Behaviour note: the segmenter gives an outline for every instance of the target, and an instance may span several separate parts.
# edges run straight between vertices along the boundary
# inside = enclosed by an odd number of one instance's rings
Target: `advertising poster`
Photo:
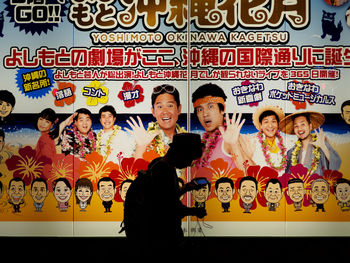
[[[0,236],[125,236],[120,232],[126,191],[141,170],[146,170],[151,161],[166,154],[174,134],[187,132],[200,133],[204,146],[203,155],[188,168],[177,171],[179,184],[194,180],[206,187],[183,196],[182,202],[188,206],[205,208],[208,214],[202,220],[192,216],[182,220],[185,236],[350,236],[350,164],[349,160],[350,130],[350,2],[321,0],[255,0],[190,0],[184,1],[162,0],[7,0],[0,2],[0,61],[2,86],[0,92]]]

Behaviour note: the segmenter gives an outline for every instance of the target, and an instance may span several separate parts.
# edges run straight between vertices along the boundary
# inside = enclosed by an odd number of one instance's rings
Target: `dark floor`
[[[245,262],[257,262],[263,260],[262,262],[302,262],[309,258],[313,263],[317,260],[332,262],[339,257],[344,258],[345,262],[349,262],[350,254],[350,237],[343,237],[339,238],[331,237],[318,238],[310,237],[305,238],[287,237],[278,237],[274,238],[270,237],[200,237],[196,238],[186,238],[186,249],[170,251],[164,256],[170,259],[183,258],[185,262],[190,258],[199,260],[206,259],[214,259],[215,261],[225,259],[230,262],[238,261],[243,258]],[[35,260],[40,259],[40,262],[54,262],[58,261],[71,262],[75,260],[90,262],[120,261],[125,258],[140,255],[139,249],[135,247],[131,247],[125,238],[72,238],[52,237],[48,238],[36,237],[0,237],[2,259],[6,255],[13,256],[14,262],[21,262],[20,259],[24,259],[27,261],[31,259]],[[159,255],[162,251],[155,251],[151,254]]]

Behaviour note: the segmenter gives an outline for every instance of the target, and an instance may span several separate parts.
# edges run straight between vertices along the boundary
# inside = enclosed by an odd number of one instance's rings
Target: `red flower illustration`
[[[127,179],[135,180],[140,170],[147,170],[148,164],[150,164],[146,161],[142,159],[136,159],[132,157],[133,158],[124,158],[121,162],[119,169],[114,170],[113,169],[109,175],[109,177],[113,179],[116,184],[116,188],[119,189],[123,181]],[[115,196],[115,201],[122,202],[122,200],[119,194],[119,191]]]
[[[49,190],[52,191],[52,184],[56,179],[63,178],[67,178],[70,183],[73,187],[74,178],[74,174],[77,178],[78,173],[78,169],[80,165],[80,159],[72,155],[58,154],[56,154],[53,159],[52,164],[51,166],[45,166],[43,172],[46,178],[47,178],[47,182]]]
[[[139,103],[143,101],[144,100],[143,89],[139,84],[135,84],[138,82],[134,82],[133,84],[129,82],[124,82],[122,89],[119,93],[118,96],[118,98],[124,101],[124,103],[125,107],[129,108],[135,106],[136,103]]]
[[[43,170],[46,165],[50,166],[52,162],[51,159],[44,156],[36,157],[36,150],[32,149],[29,145],[25,147],[18,150],[19,155],[14,155],[5,161],[8,170],[13,171],[13,177],[17,177],[23,179],[26,185],[30,185],[35,178],[41,178],[46,179],[44,175]]]
[[[331,193],[334,194],[334,186],[338,179],[342,178],[343,176],[344,175],[340,172],[336,170],[325,170],[324,173],[324,179],[328,182]]]

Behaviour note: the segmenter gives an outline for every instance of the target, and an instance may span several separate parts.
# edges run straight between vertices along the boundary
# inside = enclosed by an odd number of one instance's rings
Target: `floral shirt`
[[[70,154],[83,158],[88,154],[91,153],[96,150],[96,136],[95,134],[91,129],[87,136],[85,136],[79,133],[79,131],[74,131],[74,126],[73,128],[69,128],[67,127],[62,133],[61,138],[60,136],[61,142],[61,144],[60,142],[62,152],[66,155]]]

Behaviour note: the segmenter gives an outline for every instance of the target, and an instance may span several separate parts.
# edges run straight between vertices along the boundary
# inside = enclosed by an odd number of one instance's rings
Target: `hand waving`
[[[127,120],[128,125],[130,126],[132,130],[125,128],[134,138],[137,146],[142,146],[147,147],[158,134],[159,136],[160,131],[153,133],[152,134],[147,132],[143,125],[141,118],[137,116],[138,123],[136,122],[134,118],[130,117],[131,121]]]

